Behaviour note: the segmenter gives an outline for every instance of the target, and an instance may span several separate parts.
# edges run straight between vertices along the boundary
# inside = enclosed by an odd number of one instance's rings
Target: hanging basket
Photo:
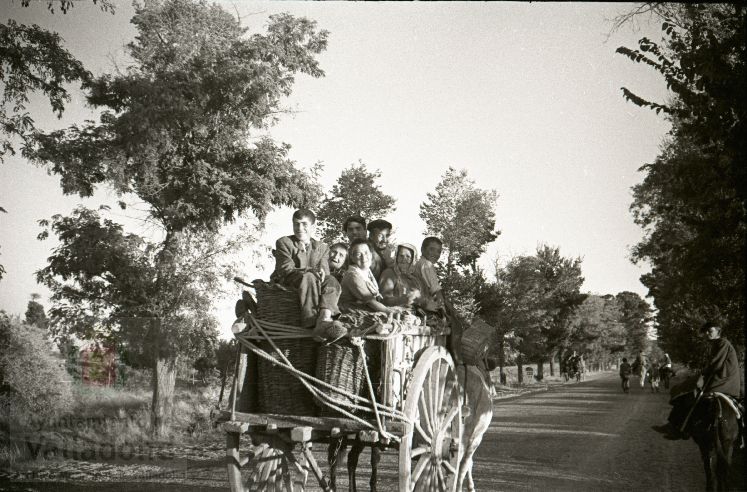
[[[489,349],[490,345],[490,341],[495,332],[495,328],[476,318],[470,327],[462,333],[461,344],[461,353],[463,361],[469,365],[476,365],[483,360]]]
[[[362,357],[359,349],[350,342],[346,337],[336,342],[328,345],[322,345],[319,350],[316,366],[316,377],[321,380],[346,392],[354,395],[358,395],[362,387],[364,375]],[[320,388],[322,392],[331,398],[339,406],[346,408],[348,404],[353,404],[354,400],[328,388]],[[331,417],[340,417],[341,413],[320,402],[320,416]]]

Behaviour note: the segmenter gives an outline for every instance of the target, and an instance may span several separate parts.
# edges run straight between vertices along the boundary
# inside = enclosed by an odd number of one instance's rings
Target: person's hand
[[[704,383],[704,379],[702,375],[700,375],[697,380],[696,385],[697,388],[701,390],[703,389]]]
[[[325,278],[325,274],[324,270],[320,269],[316,272],[317,277],[319,278],[320,282],[323,282]]]
[[[414,289],[407,294],[407,305],[409,306],[413,304],[415,300],[419,298],[420,296],[420,292],[418,289]]]

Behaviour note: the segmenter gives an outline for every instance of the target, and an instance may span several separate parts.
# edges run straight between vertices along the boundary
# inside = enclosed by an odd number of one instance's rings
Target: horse
[[[348,440],[343,436],[330,439],[328,450],[328,461],[330,474],[329,481],[329,486],[332,491],[336,490],[336,469],[339,456],[347,448]],[[356,438],[352,443],[350,452],[348,454],[347,463],[347,467],[349,483],[349,490],[352,492],[357,492],[356,481],[356,471],[360,455],[363,451],[365,447],[364,443]],[[378,443],[371,445],[371,477],[369,483],[371,492],[376,492],[377,488],[377,472],[382,450],[382,445]]]
[[[718,393],[705,393],[698,399],[695,392],[691,391],[675,397],[672,401],[674,407],[673,411],[681,415],[689,413],[689,418],[686,425],[686,431],[693,439],[699,448],[703,463],[706,476],[706,491],[723,491],[728,490],[728,472],[731,465],[733,451],[736,444],[740,441],[741,427],[739,422],[740,414],[735,402],[725,395]]]
[[[460,365],[457,369],[457,375],[460,387],[464,388],[465,402],[469,410],[464,418],[461,445],[463,452],[459,465],[456,490],[461,492],[466,482],[468,492],[473,492],[475,489],[472,474],[473,456],[492,420],[493,411],[491,391],[492,383],[488,372],[482,367],[471,365]]]

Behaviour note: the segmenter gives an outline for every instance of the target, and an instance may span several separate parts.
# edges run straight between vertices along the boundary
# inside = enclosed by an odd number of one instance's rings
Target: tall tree
[[[28,303],[24,322],[28,325],[35,325],[37,328],[46,329],[48,324],[48,320],[44,308],[42,304],[38,302],[40,297],[39,294],[33,293]]]
[[[493,321],[501,332],[512,336],[515,346],[524,357],[523,361],[532,361],[540,364],[549,359],[568,337],[571,315],[586,296],[579,292],[583,281],[580,258],[566,258],[561,255],[559,249],[544,245],[538,248],[535,255],[523,255],[514,258],[501,268],[497,266],[495,287],[487,290],[489,296],[481,298],[481,314]]]
[[[644,350],[648,344],[648,335],[650,326],[652,319],[652,312],[649,303],[637,294],[629,291],[625,291],[617,294],[615,297],[620,312],[620,316],[619,320],[625,328],[625,345],[628,350],[636,353]]]
[[[450,167],[442,177],[434,192],[427,194],[427,200],[421,204],[419,215],[426,225],[425,234],[439,236],[443,242],[447,258],[446,265],[447,275],[450,275],[457,265],[471,267],[475,272],[477,259],[485,252],[487,245],[497,239],[500,232],[496,230],[496,222],[495,207],[498,196],[495,190],[485,190],[478,188],[473,180],[469,179],[466,169],[459,171]]]
[[[376,181],[382,176],[379,170],[369,171],[367,165],[360,161],[357,165],[353,164],[349,167],[344,169],[329,193],[319,207],[317,215],[320,222],[323,240],[329,244],[345,239],[342,229],[345,220],[350,216],[357,215],[369,220],[385,217],[395,210],[395,198],[383,192]]]
[[[715,318],[723,324],[724,332],[742,353],[744,348],[745,272],[747,225],[747,174],[745,145],[745,98],[747,75],[745,71],[745,6],[741,4],[654,4],[651,8],[662,20],[663,40],[658,43],[646,38],[640,39],[638,49],[618,48],[618,52],[637,62],[646,64],[661,74],[674,96],[669,103],[649,101],[624,87],[623,96],[635,104],[662,112],[673,125],[659,156],[640,170],[646,174],[643,182],[633,188],[634,200],[631,208],[635,222],[645,230],[644,238],[633,250],[633,260],[650,262],[653,270],[641,278],[656,306],[658,331],[661,347],[683,362],[693,362],[696,354],[695,331],[705,318]]]
[[[86,210],[52,220],[51,229],[60,237],[61,250],[38,275],[54,291],[52,313],[73,329],[87,331],[90,326],[104,326],[106,334],[151,342],[154,368],[153,431],[165,432],[173,389],[176,360],[203,333],[210,333],[211,322],[204,315],[204,289],[190,280],[195,266],[205,265],[206,282],[217,274],[212,260],[226,249],[212,243],[221,224],[249,211],[262,220],[275,205],[312,206],[319,192],[316,182],[287,158],[289,146],[260,135],[282,113],[281,98],[290,94],[297,73],[323,76],[315,57],[326,48],[327,31],[318,31],[313,21],[284,14],[270,16],[266,33],[247,36],[247,29],[221,7],[201,1],[165,0],[138,6],[132,21],[139,34],[127,47],[134,64],[126,72],[100,76],[87,84],[89,104],[101,110],[100,120],[46,134],[38,132],[28,155],[61,177],[63,191],[89,197],[98,185],[107,185],[123,196],[134,196],[147,207],[147,220],[161,228],[161,240],[152,242],[124,233],[121,227]],[[90,244],[97,244],[111,256],[95,254]],[[183,330],[195,336],[174,337]],[[86,303],[80,310],[74,305],[82,299]]]
[[[574,350],[583,355],[590,364],[599,368],[606,368],[626,347],[626,334],[625,325],[621,322],[622,314],[619,309],[619,305],[614,296],[608,295],[602,296],[590,294],[573,313],[569,323],[571,328],[568,339],[569,349]]]

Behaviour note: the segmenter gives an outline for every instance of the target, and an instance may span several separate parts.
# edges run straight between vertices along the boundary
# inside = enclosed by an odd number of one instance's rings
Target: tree
[[[615,298],[619,308],[620,314],[619,320],[623,325],[625,329],[625,345],[628,350],[636,353],[644,350],[647,346],[649,326],[652,320],[651,306],[637,294],[629,291],[625,291],[617,294]]]
[[[363,162],[359,161],[358,165],[354,164],[343,170],[329,194],[322,202],[318,210],[317,217],[320,222],[323,241],[329,244],[345,239],[342,228],[346,219],[350,216],[358,215],[368,220],[385,217],[395,210],[395,199],[382,191],[380,187],[376,182],[381,176],[380,170],[370,171]]]
[[[450,167],[436,187],[435,192],[427,194],[427,201],[421,204],[419,215],[426,224],[425,234],[437,236],[443,241],[447,259],[446,265],[447,275],[451,274],[456,265],[469,266],[475,271],[477,258],[485,251],[488,244],[496,239],[501,232],[495,230],[496,215],[494,209],[498,196],[495,190],[483,190],[476,187],[474,181],[468,178],[466,170],[458,171]]]
[[[497,326],[500,332],[510,335],[516,348],[526,359],[520,359],[519,364],[528,360],[540,363],[538,374],[542,374],[542,365],[566,340],[570,327],[569,323],[572,313],[585,297],[580,291],[583,280],[580,267],[581,258],[563,258],[558,249],[544,245],[538,248],[535,255],[524,255],[513,258],[503,268],[497,267],[495,287],[486,290],[486,295],[482,297],[480,314]]]
[[[602,296],[589,294],[583,302],[574,311],[569,321],[570,329],[568,340],[569,349],[575,350],[580,354],[590,363],[590,367],[607,368],[615,356],[626,349],[626,332],[625,327],[621,321],[622,316],[616,297],[609,295]]]
[[[661,73],[674,95],[670,103],[651,102],[623,87],[623,96],[634,104],[664,113],[672,127],[655,162],[642,166],[645,177],[642,183],[634,187],[631,209],[635,222],[645,230],[644,239],[633,249],[634,262],[647,261],[653,269],[641,278],[654,301],[660,345],[682,362],[695,362],[696,330],[705,318],[716,318],[723,326],[724,332],[742,353],[744,345],[745,239],[747,232],[747,187],[745,141],[745,60],[745,7],[740,4],[656,4],[650,8],[662,19],[663,40],[660,44],[643,37],[638,49],[618,48],[618,52]]]
[[[288,144],[277,144],[268,136],[255,136],[277,120],[281,98],[290,94],[296,73],[320,77],[323,73],[314,57],[326,48],[327,31],[318,31],[314,22],[284,14],[270,16],[266,34],[245,35],[247,30],[219,6],[185,0],[166,0],[137,7],[132,21],[139,34],[127,47],[134,62],[128,72],[102,75],[87,84],[89,104],[102,110],[98,121],[49,133],[37,132],[27,155],[61,177],[63,193],[90,197],[98,185],[108,185],[125,198],[135,196],[146,208],[146,220],[162,232],[156,242],[128,234],[118,225],[89,210],[79,209],[70,217],[55,217],[49,226],[62,244],[38,276],[53,292],[53,313],[57,326],[114,340],[124,338],[150,349],[154,369],[152,419],[155,433],[165,433],[173,392],[177,357],[195,350],[198,341],[213,333],[214,321],[207,316],[207,296],[222,272],[217,260],[232,247],[216,239],[221,224],[251,212],[262,221],[274,205],[312,206],[319,192],[316,181],[287,158]]]
[[[25,314],[25,324],[36,326],[37,328],[46,329],[48,322],[44,307],[37,301],[40,297],[39,294],[31,294],[32,299],[27,303],[27,310]]]

